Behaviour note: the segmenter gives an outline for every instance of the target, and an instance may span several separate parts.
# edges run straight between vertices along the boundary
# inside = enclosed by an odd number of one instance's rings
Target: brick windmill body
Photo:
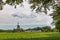
[[[18,21],[17,27],[17,31],[20,32],[20,26]]]

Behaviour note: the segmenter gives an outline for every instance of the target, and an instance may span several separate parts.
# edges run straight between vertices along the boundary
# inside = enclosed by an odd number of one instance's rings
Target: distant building
[[[17,31],[20,32],[20,26],[18,22],[17,27]]]
[[[43,32],[40,30],[25,30],[25,32]]]

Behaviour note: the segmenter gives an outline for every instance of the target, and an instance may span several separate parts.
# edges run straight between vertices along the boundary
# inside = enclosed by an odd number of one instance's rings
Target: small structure
[[[20,26],[18,21],[17,27],[17,31],[20,32]]]
[[[43,32],[40,30],[25,30],[25,32]]]

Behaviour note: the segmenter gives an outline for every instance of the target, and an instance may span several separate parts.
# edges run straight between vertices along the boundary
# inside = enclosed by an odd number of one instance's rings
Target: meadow
[[[7,32],[1,32],[0,35],[0,40],[60,40],[60,33],[56,32],[15,32],[13,33],[9,32],[11,33]]]

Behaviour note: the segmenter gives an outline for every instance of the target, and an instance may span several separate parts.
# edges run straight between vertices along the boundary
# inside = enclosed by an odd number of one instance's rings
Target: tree
[[[49,26],[46,26],[42,27],[42,30],[45,32],[50,32],[51,31],[51,27]]]
[[[60,32],[60,20],[55,23],[55,24],[58,31]]]
[[[52,30],[50,26],[45,26],[43,27],[38,27],[30,29],[26,29],[29,30],[37,30],[35,31],[40,30],[43,32],[50,32]]]
[[[55,10],[51,15],[53,16],[54,22],[55,25],[58,31],[60,32],[60,3],[58,3],[55,8]]]
[[[48,8],[51,6],[53,6],[54,8],[55,0],[29,0],[30,4],[32,4],[31,8],[34,10],[36,7],[37,6],[36,12],[45,12],[47,15],[47,10],[51,10]],[[44,10],[43,11],[43,9],[44,9]]]
[[[15,9],[16,7],[16,6],[23,2],[23,0],[6,0],[6,2],[3,2],[3,0],[0,0],[0,10],[2,10],[4,5],[7,4],[11,5],[15,5]]]
[[[43,10],[41,9],[44,8],[44,12],[47,13],[47,8],[49,11],[49,6],[53,5],[54,7],[55,1],[56,0],[27,0],[30,2],[28,3],[34,4],[30,7],[34,9],[35,9],[37,5],[39,7],[35,10],[38,12]],[[0,6],[3,5],[7,4],[11,5],[15,5],[15,9],[17,4],[18,5],[24,1],[22,0],[6,0],[5,4],[2,0],[0,0],[1,5]]]
[[[10,5],[15,5],[15,9],[16,7],[16,6],[23,2],[23,0],[6,0],[6,3]]]

